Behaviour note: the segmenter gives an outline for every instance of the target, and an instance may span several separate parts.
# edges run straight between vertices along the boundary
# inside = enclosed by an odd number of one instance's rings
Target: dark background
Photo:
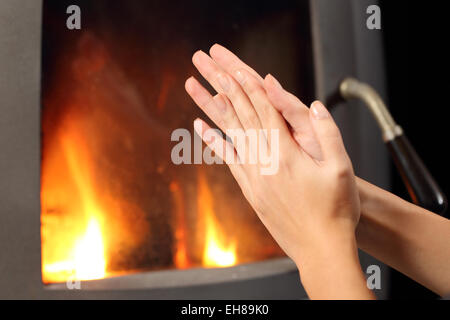
[[[448,34],[444,25],[446,20],[439,16],[445,12],[438,1],[430,1],[420,4],[409,1],[380,0],[380,4],[382,16],[382,29],[384,37],[388,80],[388,106],[398,124],[402,126],[409,139],[446,195],[450,196],[450,186],[447,166],[450,156],[448,150],[448,130],[449,123],[447,115],[449,90],[448,63],[448,47],[443,44],[448,41]],[[405,299],[438,298],[435,294],[401,274],[393,270],[391,293],[391,298],[398,299]],[[405,199],[410,200],[406,190],[396,170],[392,167],[393,175],[393,192]],[[445,215],[449,217],[448,210]]]

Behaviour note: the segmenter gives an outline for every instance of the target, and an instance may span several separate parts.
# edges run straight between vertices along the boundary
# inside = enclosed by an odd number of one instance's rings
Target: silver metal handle
[[[382,99],[372,87],[353,78],[346,78],[340,85],[340,93],[342,97],[348,100],[354,98],[361,99],[371,111],[377,121],[382,133],[384,141],[390,152],[398,170],[403,180],[414,203],[419,205],[439,214],[443,214],[449,205],[446,197],[409,141],[400,126],[396,124]]]
[[[341,83],[339,89],[342,96],[347,100],[354,98],[362,99],[368,107],[374,116],[382,132],[383,140],[386,142],[392,140],[403,133],[402,128],[398,125],[395,122],[382,99],[372,87],[353,78],[346,78]]]

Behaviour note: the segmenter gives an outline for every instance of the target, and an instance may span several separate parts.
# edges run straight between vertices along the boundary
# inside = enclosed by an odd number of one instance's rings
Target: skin
[[[279,133],[279,144],[274,146],[271,139],[264,140],[268,148],[279,148],[279,171],[272,175],[260,175],[261,164],[239,163],[229,164],[230,170],[242,189],[243,193],[263,223],[284,251],[298,266],[303,284],[309,296],[313,299],[370,299],[374,296],[367,287],[366,282],[358,261],[355,229],[360,217],[360,201],[352,166],[344,147],[340,132],[326,108],[317,100],[308,111],[311,126],[321,150],[322,159],[315,159],[299,147],[284,119],[271,103],[261,82],[254,74],[243,68],[237,69],[231,74],[205,53],[198,51],[193,55],[193,63],[202,75],[218,93],[214,98],[193,77],[186,80],[186,90],[203,111],[225,132],[229,129],[276,129]],[[236,152],[239,158],[246,157],[219,136],[205,137],[210,128],[203,120],[197,119],[194,123],[195,130],[216,153],[224,158],[225,152]]]
[[[232,53],[220,45],[214,45],[210,51],[211,61],[206,54],[199,52],[194,55],[193,63],[219,93],[213,97],[191,77],[186,83],[186,89],[194,100],[221,129],[243,127],[239,116],[254,120],[250,123],[242,120],[248,126],[281,128],[284,142],[289,141],[287,131],[296,143],[301,155],[292,152],[290,142],[286,142],[281,153],[285,152],[280,177],[284,177],[282,171],[291,172],[284,180],[273,177],[263,181],[255,180],[250,169],[243,169],[233,165],[230,169],[250,202],[266,226],[280,245],[298,266],[302,281],[310,297],[319,299],[374,298],[366,288],[356,254],[356,240],[359,247],[380,260],[402,272],[440,295],[450,293],[450,274],[446,262],[450,261],[450,224],[448,220],[403,200],[390,193],[354,176],[337,128],[329,115],[324,118],[314,116],[314,106],[322,107],[315,102],[310,110],[298,98],[284,90],[275,78],[269,74],[264,79]],[[227,94],[223,92],[219,83],[215,81],[217,73],[224,74],[231,78],[232,85],[241,86],[240,92],[247,94],[247,102],[243,105],[234,98],[232,103]],[[196,121],[196,130],[201,136],[209,127],[203,122]],[[237,80],[236,70],[244,73],[251,82],[242,84]],[[235,152],[231,145],[223,141],[223,148],[217,153]],[[280,116],[290,125],[286,128],[280,124]],[[261,188],[251,190],[248,180]],[[307,179],[297,171],[309,172]],[[316,181],[324,178],[328,187]],[[248,98],[252,95],[259,96],[257,100]],[[281,194],[282,201],[273,200]],[[301,208],[294,208],[297,203],[302,203]],[[212,145],[209,136],[206,143]],[[294,162],[301,162],[307,165],[299,165]],[[294,196],[289,189],[296,191]],[[310,160],[320,169],[314,167]]]
[[[356,232],[358,247],[433,291],[442,296],[450,293],[450,274],[448,266],[450,259],[450,220],[435,214],[402,199],[357,177],[356,178],[360,198],[361,214]],[[292,134],[300,148],[316,159],[323,159],[319,143],[315,136],[309,116],[308,107],[292,94],[284,90],[275,78],[269,74],[264,80],[253,70],[227,49],[219,45],[215,45],[210,49],[210,54],[217,63],[231,73],[237,68],[246,68],[262,83],[273,106],[280,112],[291,127]]]

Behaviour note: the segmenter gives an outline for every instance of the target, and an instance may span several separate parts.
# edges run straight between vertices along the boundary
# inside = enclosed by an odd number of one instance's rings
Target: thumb
[[[329,161],[346,159],[346,150],[339,130],[331,115],[324,105],[319,100],[312,103],[309,113],[312,125],[321,148],[324,160]]]

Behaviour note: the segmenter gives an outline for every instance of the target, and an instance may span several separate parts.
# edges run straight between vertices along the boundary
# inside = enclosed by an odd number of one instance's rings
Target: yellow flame
[[[90,280],[104,278],[106,274],[106,260],[104,254],[104,249],[101,231],[98,221],[93,217],[89,222],[84,235],[77,239],[73,250],[68,254],[70,258],[66,260],[44,265],[44,273],[55,282],[60,282],[68,279],[79,280]]]
[[[234,265],[237,263],[236,250],[236,245],[235,241],[226,241],[225,235],[219,226],[213,210],[213,199],[204,174],[200,172],[198,178],[198,204],[200,215],[202,216],[205,230],[205,244],[202,262],[204,267],[226,267]]]
[[[203,260],[203,265],[206,267],[226,267],[231,266],[236,264],[235,243],[225,246],[219,242],[216,235],[216,231],[213,226],[213,228],[208,229],[206,237],[206,246],[204,251]]]
[[[42,195],[44,213],[42,217],[43,251],[43,282],[62,282],[68,280],[90,280],[104,278],[106,274],[106,263],[102,224],[102,211],[96,200],[91,172],[85,146],[81,137],[77,135],[68,125],[67,131],[61,135],[60,139],[55,141],[58,163],[51,162],[52,167],[57,174],[50,176],[53,172],[46,170],[50,182],[57,182],[58,188],[43,188]],[[46,207],[53,198],[54,194],[58,195],[61,191],[65,195],[59,202],[64,203],[66,215],[53,217]]]
[[[104,254],[104,248],[101,230],[98,222],[94,217],[89,221],[86,232],[82,238],[78,240],[75,246],[74,251],[75,278],[81,280],[87,280],[103,278],[105,277],[106,261]]]

